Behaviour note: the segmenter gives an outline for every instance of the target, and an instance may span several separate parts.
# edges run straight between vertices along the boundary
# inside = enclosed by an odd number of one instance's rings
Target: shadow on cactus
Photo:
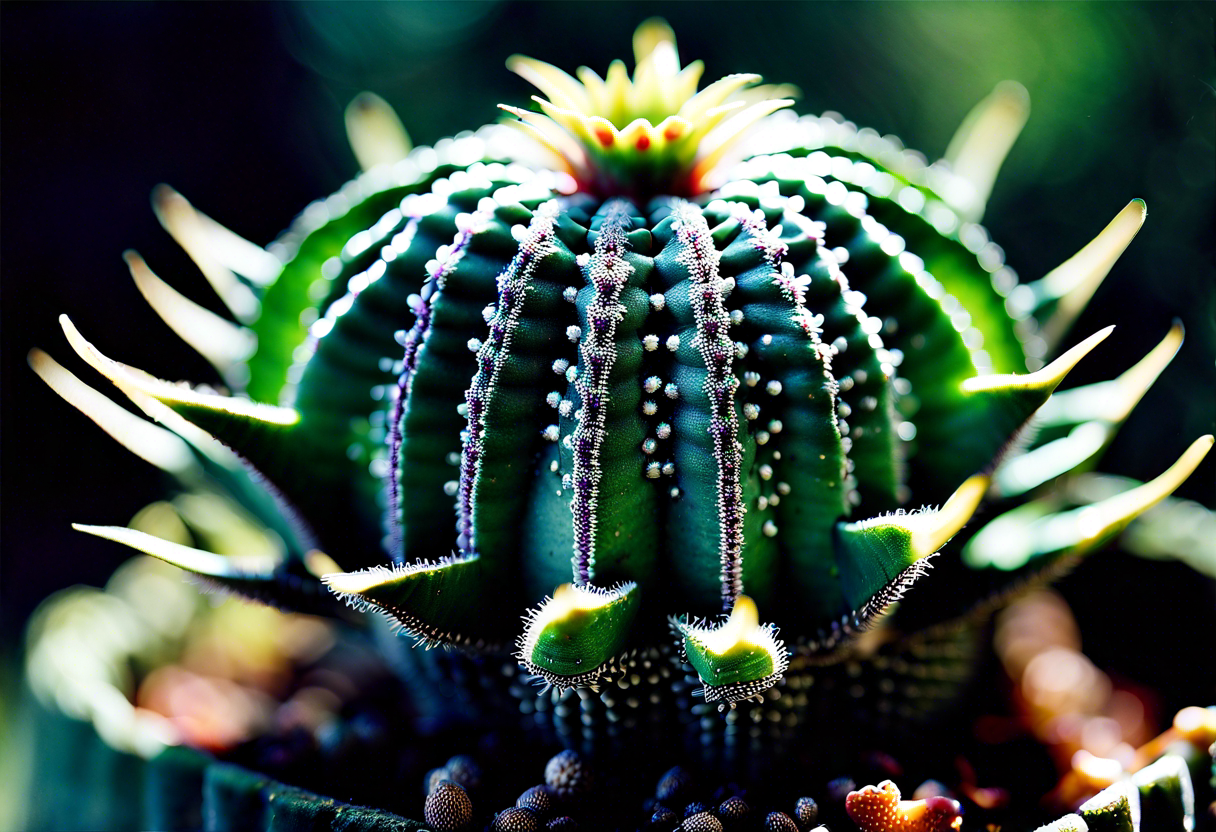
[[[51,386],[130,449],[193,489],[218,489],[283,540],[285,556],[271,561],[219,556],[121,527],[79,526],[179,566],[208,585],[281,607],[352,618],[342,605],[384,613],[420,645],[512,659],[555,700],[584,688],[605,720],[631,727],[639,702],[687,701],[684,673],[696,675],[703,698],[686,716],[725,709],[708,733],[733,724],[741,711],[774,713],[778,733],[796,735],[820,669],[899,653],[912,641],[961,627],[1020,588],[1055,577],[1171,493],[1206,455],[1213,437],[1198,438],[1158,479],[1067,509],[1059,478],[1093,466],[1135,404],[1183,343],[1179,326],[1117,379],[1052,395],[1074,366],[1112,334],[1106,328],[1045,362],[1145,219],[1145,204],[1135,199],[1071,259],[1040,280],[1022,284],[978,221],[1000,165],[1029,112],[1024,89],[1005,83],[968,116],[942,161],[930,165],[892,139],[832,117],[793,116],[787,90],[734,74],[697,90],[703,65],[681,66],[670,29],[653,20],[636,32],[634,76],[616,61],[603,78],[584,68],[574,77],[539,61],[516,56],[508,65],[544,93],[507,122],[416,149],[383,101],[366,93],[347,109],[348,134],[365,173],[308,209],[265,250],[229,232],[165,186],[155,192],[155,211],[232,312],[223,319],[176,293],[134,253],[126,256],[139,289],[168,325],[212,363],[233,392],[168,383],[106,356],[62,318],[72,348],[162,428],[116,405],[37,350],[30,363]],[[895,718],[915,716],[949,698],[904,684],[888,661],[870,707]],[[976,531],[971,519],[987,499],[1003,512]],[[936,565],[944,587],[917,607]]]

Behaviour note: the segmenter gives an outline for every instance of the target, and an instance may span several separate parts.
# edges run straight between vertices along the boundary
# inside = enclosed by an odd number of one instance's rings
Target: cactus
[[[1022,284],[978,222],[998,168],[1027,114],[1024,89],[1003,84],[969,116],[943,162],[929,166],[894,140],[828,117],[792,116],[787,89],[735,74],[697,90],[702,64],[681,65],[670,29],[651,20],[635,34],[636,73],[615,62],[603,79],[584,68],[577,77],[521,56],[508,65],[544,93],[529,110],[503,106],[512,120],[416,150],[384,101],[364,94],[347,110],[348,132],[365,171],[336,194],[312,205],[266,250],[237,237],[165,187],[155,193],[157,215],[219,292],[234,319],[220,318],[176,293],[133,254],[127,260],[140,290],[171,327],[212,362],[233,392],[168,383],[106,356],[62,318],[72,348],[162,428],[123,410],[37,350],[30,363],[49,384],[127,446],[192,488],[218,488],[285,542],[283,559],[225,557],[120,527],[78,527],[176,564],[208,585],[285,608],[350,617],[342,605],[386,614],[419,645],[514,657],[524,673],[556,689],[607,693],[636,667],[689,666],[707,703],[729,711],[745,700],[782,701],[781,683],[819,667],[875,654],[866,632],[890,626],[897,602],[913,604],[939,564],[936,624],[995,606],[1014,588],[1058,575],[1178,487],[1213,444],[1200,437],[1159,478],[1088,505],[1071,507],[1052,485],[1061,474],[1092,467],[1128,413],[1181,346],[1181,328],[1116,380],[1051,395],[1077,363],[1112,333],[1105,328],[1043,364],[1146,217],[1136,199],[1075,256],[1042,279]],[[979,530],[964,529],[989,496],[1007,510]]]

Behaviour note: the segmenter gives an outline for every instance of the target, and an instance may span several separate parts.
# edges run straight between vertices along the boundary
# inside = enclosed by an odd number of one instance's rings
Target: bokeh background
[[[0,618],[5,679],[11,687],[23,621],[43,596],[77,581],[99,586],[126,554],[118,546],[71,532],[69,522],[120,524],[164,492],[165,481],[52,394],[24,365],[28,349],[37,344],[103,389],[107,385],[75,360],[55,321],[65,311],[104,352],[170,379],[214,380],[212,369],[177,340],[139,298],[119,254],[128,246],[140,251],[155,271],[189,295],[218,310],[218,299],[152,216],[148,195],[159,181],[169,182],[205,211],[252,240],[268,243],[309,200],[335,190],[357,169],[343,133],[342,108],[359,90],[372,89],[394,104],[418,144],[497,119],[497,102],[526,103],[530,88],[503,68],[506,57],[520,51],[571,69],[580,62],[602,72],[612,58],[629,56],[632,30],[656,13],[674,25],[684,57],[704,59],[708,78],[746,70],[802,88],[802,111],[835,110],[937,158],[967,110],[1004,78],[1019,79],[1030,91],[1033,113],[996,186],[985,222],[1024,280],[1041,276],[1085,243],[1134,195],[1148,201],[1149,221],[1076,326],[1074,337],[1115,322],[1116,334],[1073,375],[1077,383],[1112,376],[1141,357],[1179,316],[1189,332],[1182,352],[1136,411],[1105,459],[1104,470],[1151,478],[1200,434],[1216,430],[1216,149],[1216,66],[1212,4],[1196,3],[680,3],[32,4],[5,2],[0,8],[0,77],[3,105],[2,204],[3,544]],[[1080,616],[1086,648],[1101,667],[1156,687],[1175,677],[1168,695],[1184,704],[1216,698],[1216,585],[1176,563],[1143,563],[1115,553],[1096,558],[1063,585]],[[1182,490],[1193,499],[1216,505],[1216,468],[1210,459]],[[1180,663],[1193,670],[1177,682]]]

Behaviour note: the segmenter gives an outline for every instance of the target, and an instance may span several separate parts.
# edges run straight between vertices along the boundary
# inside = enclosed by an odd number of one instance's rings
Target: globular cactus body
[[[1000,89],[971,122],[953,155],[961,170],[926,166],[891,140],[834,120],[775,113],[790,103],[749,76],[730,76],[696,93],[699,63],[681,69],[666,27],[652,22],[638,31],[638,72],[580,73],[580,82],[541,62],[513,58],[513,67],[547,93],[537,112],[511,109],[540,141],[527,146],[508,126],[489,127],[370,170],[334,197],[312,206],[268,252],[236,238],[167,190],[157,196],[162,218],[227,297],[245,328],[208,318],[207,338],[181,323],[182,335],[209,344],[219,369],[245,396],[169,385],[103,356],[65,322],[73,346],[142,408],[180,435],[189,458],[285,540],[286,558],[269,566],[220,559],[127,530],[87,528],[168,560],[232,590],[290,607],[337,608],[320,584],[354,606],[386,612],[419,642],[491,652],[515,648],[521,666],[558,688],[602,688],[628,670],[635,656],[657,657],[673,633],[710,702],[726,707],[764,694],[793,667],[853,655],[859,634],[879,623],[966,524],[992,486],[1013,497],[1040,483],[1002,479],[1000,464],[1021,451],[1017,439],[1073,365],[1110,333],[1104,329],[1045,366],[1039,358],[1076,312],[1067,292],[1090,292],[1143,221],[1143,203],[1132,202],[1095,244],[1040,282],[1022,285],[976,221],[996,167],[1026,113],[1016,90]],[[1200,439],[1163,478],[1044,527],[1042,513],[1019,540],[1018,578],[1053,569],[1092,549],[1177,485],[1205,454],[1211,438]],[[1102,441],[1067,445],[1083,461],[1093,458],[1178,346],[1178,334],[1127,381],[1118,407],[1102,413]],[[976,536],[967,563],[991,569],[997,555]],[[172,324],[189,302],[177,297],[157,305]],[[251,332],[258,341],[252,357],[238,349]]]

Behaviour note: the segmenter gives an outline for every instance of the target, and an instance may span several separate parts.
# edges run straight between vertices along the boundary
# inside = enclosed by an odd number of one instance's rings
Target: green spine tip
[[[1014,81],[1004,81],[997,85],[993,92],[975,106],[965,118],[949,144],[944,157],[954,175],[953,180],[948,180],[943,196],[951,206],[973,221],[977,221],[982,215],[1001,166],[1026,123],[1030,110],[1029,94],[1023,85]]]
[[[348,141],[362,170],[366,171],[381,165],[391,165],[406,158],[413,146],[409,136],[397,114],[385,100],[376,94],[365,91],[356,96],[345,109],[345,123]]]
[[[483,563],[477,555],[458,558],[446,558],[436,562],[413,563],[391,567],[376,566],[359,571],[325,574],[320,578],[334,594],[358,611],[377,611],[389,616],[402,631],[427,648],[460,646],[477,649],[491,649],[499,645],[491,632],[490,616],[484,614]]]
[[[160,223],[196,265],[228,309],[242,323],[248,324],[257,319],[261,312],[261,303],[253,290],[239,279],[232,269],[215,257],[212,252],[214,240],[228,230],[196,211],[186,198],[169,186],[161,184],[155,188],[153,194],[153,209]]]
[[[144,532],[124,527],[108,527],[79,524],[72,524],[72,529],[99,537],[121,543],[200,577],[222,583],[228,580],[270,580],[276,564],[272,558],[247,558],[227,557],[158,538]]]
[[[1209,434],[1196,439],[1171,467],[1151,481],[1120,494],[1076,511],[1076,526],[1079,537],[1073,548],[1078,553],[1088,552],[1119,532],[1132,520],[1166,498],[1182,484],[1199,465],[1213,446],[1214,437]]]
[[[107,527],[72,524],[75,530],[123,544],[181,569],[205,590],[231,594],[286,610],[332,615],[338,607],[330,597],[319,591],[319,585],[284,568],[286,564],[277,558],[248,556],[225,556],[168,541],[134,529],[123,527]]]
[[[900,598],[913,582],[924,574],[929,565],[926,560],[940,550],[972,517],[988,489],[989,477],[977,475],[965,481],[940,508],[886,515],[852,523],[838,523],[836,541],[837,559],[846,600],[854,610],[862,611],[856,616],[861,624],[871,619]]]
[[[1165,337],[1142,359],[1117,378],[1053,394],[1035,416],[1035,424],[1042,429],[1075,425],[1068,435],[1038,446],[1024,454],[1004,461],[994,474],[994,492],[1004,497],[1020,495],[1054,478],[1092,462],[1113,439],[1118,429],[1175,355],[1182,344],[1184,333],[1181,322],[1175,322]]]
[[[715,627],[703,622],[692,622],[673,618],[670,623],[678,635],[685,660],[694,668],[704,685],[704,695],[707,702],[718,703],[719,709],[734,708],[739,702],[755,698],[758,702],[762,694],[780,680],[788,666],[788,656],[783,642],[776,638],[776,629],[771,625],[761,625],[755,603],[749,597],[741,595],[736,600],[727,620]]]
[[[176,334],[221,373],[227,383],[234,385],[241,380],[244,363],[256,350],[256,340],[251,331],[214,313],[182,295],[166,283],[150,269],[139,254],[129,250],[123,255],[137,288],[149,305]]]
[[[1175,463],[1155,479],[1090,505],[1054,514],[1055,503],[1049,498],[1028,503],[992,520],[969,541],[963,551],[963,561],[973,568],[993,567],[1006,570],[1019,569],[1034,560],[1054,556],[1079,556],[1088,553],[1120,532],[1134,519],[1166,498],[1185,481],[1205,457],[1213,445],[1213,435],[1206,435],[1194,441]]]
[[[1173,360],[1183,342],[1185,333],[1181,322],[1175,321],[1163,339],[1138,362],[1115,379],[1055,393],[1036,415],[1036,424],[1042,427],[1054,427],[1072,425],[1090,421],[1118,424],[1123,422],[1163,371]]]
[[[1194,788],[1186,761],[1178,755],[1168,754],[1133,775],[1132,782],[1139,790],[1141,806],[1141,828],[1161,832],[1192,832],[1195,826]]]
[[[1050,349],[1057,344],[1086,305],[1123,252],[1130,244],[1142,226],[1147,216],[1147,208],[1143,200],[1137,198],[1130,201],[1095,238],[1073,256],[1038,281],[1028,285],[1026,298],[1032,308],[1019,310],[1025,312],[1033,311],[1043,322],[1041,333]]]
[[[1073,347],[1049,365],[1034,373],[980,375],[962,381],[958,388],[959,396],[954,411],[943,415],[936,429],[949,444],[949,453],[942,446],[934,453],[937,477],[944,482],[960,481],[979,471],[988,471],[1003,458],[1037,410],[1043,406],[1068,373],[1084,356],[1109,335],[1114,327],[1108,327]]]
[[[201,470],[185,440],[166,429],[155,425],[123,408],[85,383],[41,350],[35,349],[28,354],[28,363],[38,376],[60,396],[87,416],[108,434],[134,454],[162,470],[181,478],[197,478],[201,476]]]
[[[1129,781],[1125,780],[1106,788],[1080,806],[1077,813],[1084,819],[1090,832],[1137,832],[1140,827],[1140,797],[1138,789]]]
[[[1039,407],[1079,362],[1095,347],[1109,336],[1114,329],[1113,325],[1100,330],[1071,348],[1048,365],[1035,372],[1024,375],[1012,374],[996,374],[973,377],[962,382],[962,391],[969,395],[984,394],[1006,395],[1036,402],[1029,408],[1031,412]]]
[[[260,424],[271,427],[288,427],[299,423],[299,413],[291,408],[258,403],[244,398],[219,395],[158,379],[143,371],[107,357],[83,337],[66,315],[60,315],[60,323],[70,344],[80,357],[109,379],[125,393],[132,390],[160,401],[193,421],[206,421],[213,427],[237,423]],[[206,429],[211,430],[207,425],[199,424]]]
[[[548,684],[559,689],[586,687],[595,690],[614,676],[621,669],[615,660],[622,654],[639,606],[638,584],[630,582],[606,589],[587,585],[565,584],[560,586],[535,609],[526,614],[524,631],[517,641],[517,659],[527,671],[540,677]]]

